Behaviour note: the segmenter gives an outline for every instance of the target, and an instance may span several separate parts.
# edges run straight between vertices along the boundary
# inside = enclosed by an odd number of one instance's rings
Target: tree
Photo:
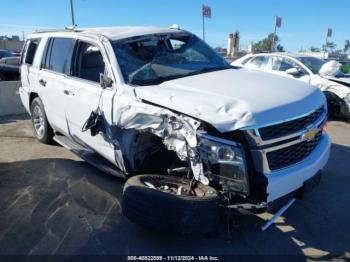
[[[253,45],[253,48],[255,52],[272,52],[273,50],[273,44],[274,34],[272,33],[270,33],[267,37],[261,40]],[[280,40],[278,36],[276,34],[274,43],[278,51],[283,52],[284,50],[283,46],[279,44]]]
[[[332,52],[336,47],[336,44],[333,42],[327,42],[325,46],[324,44],[323,47],[326,51],[328,47],[330,49],[331,49]]]
[[[313,52],[320,52],[320,49],[317,47],[312,46],[311,48],[310,46],[310,51]]]
[[[346,40],[345,43],[344,48],[344,52],[349,52],[350,54],[350,40]]]

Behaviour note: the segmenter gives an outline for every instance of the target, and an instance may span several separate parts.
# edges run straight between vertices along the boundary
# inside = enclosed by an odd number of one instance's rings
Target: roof
[[[294,58],[307,57],[315,57],[307,54],[299,53],[280,52],[274,52],[272,53],[262,53],[252,54],[255,55],[277,55],[290,57]]]
[[[183,32],[185,31],[174,29],[166,29],[155,27],[148,26],[150,27],[111,27],[89,28],[84,28],[72,30],[73,29],[61,30],[56,29],[52,30],[38,31],[34,33],[57,33],[66,32],[84,34],[102,35],[112,40],[117,40],[126,38],[139,36],[151,34],[167,34],[177,32]]]

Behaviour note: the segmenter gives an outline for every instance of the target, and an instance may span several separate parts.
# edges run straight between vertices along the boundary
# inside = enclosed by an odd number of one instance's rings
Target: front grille
[[[274,125],[261,128],[259,130],[260,135],[263,140],[268,140],[285,136],[295,133],[305,128],[311,124],[312,124],[323,114],[325,110],[324,106],[322,106],[308,116],[307,116],[290,121]]]
[[[311,154],[316,147],[320,140],[322,136],[322,131],[320,131],[313,140],[309,141],[304,141],[294,145],[280,149],[275,151],[269,152],[266,155],[269,167],[271,171],[279,169],[295,164],[299,162]]]

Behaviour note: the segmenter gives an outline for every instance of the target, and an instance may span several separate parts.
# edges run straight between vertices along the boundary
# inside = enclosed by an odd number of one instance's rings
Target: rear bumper
[[[279,199],[283,198],[304,187],[305,182],[309,181],[313,177],[319,174],[326,164],[329,158],[330,152],[331,143],[329,138],[327,134],[323,134],[321,139],[318,145],[308,158],[297,164],[287,168],[268,174],[267,177],[268,181],[267,192],[268,195],[267,202],[269,204]]]
[[[19,88],[19,94],[23,105],[27,112],[30,114],[29,101],[29,94],[25,88],[21,86]]]

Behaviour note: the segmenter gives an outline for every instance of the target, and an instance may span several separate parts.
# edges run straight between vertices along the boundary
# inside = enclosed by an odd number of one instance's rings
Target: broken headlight
[[[199,134],[199,149],[206,176],[211,180],[220,184],[224,191],[242,193],[245,195],[249,195],[249,188],[246,164],[243,147],[239,144],[234,142],[203,134]]]

